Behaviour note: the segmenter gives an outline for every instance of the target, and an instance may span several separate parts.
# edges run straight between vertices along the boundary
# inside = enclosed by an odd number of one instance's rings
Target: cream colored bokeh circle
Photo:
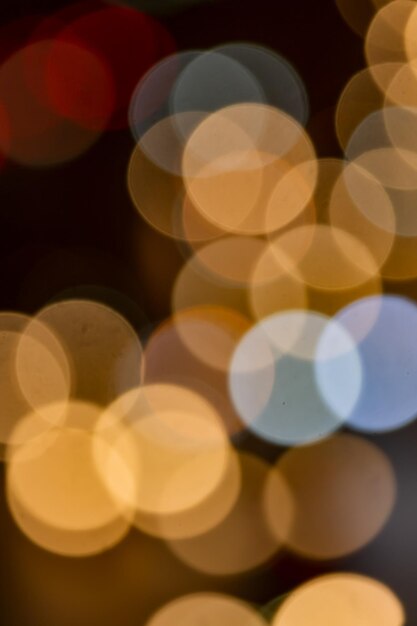
[[[103,551],[121,540],[130,527],[131,512],[126,504],[127,498],[123,501],[115,499],[102,478],[102,474],[97,465],[97,458],[107,458],[106,472],[112,472],[112,484],[117,484],[124,494],[132,492],[133,482],[130,470],[121,455],[94,431],[94,427],[101,414],[101,408],[87,403],[72,402],[68,405],[65,424],[40,435],[16,448],[10,455],[7,470],[7,490],[8,502],[14,519],[23,532],[34,542],[48,550],[69,556],[83,556]],[[29,431],[31,415],[25,418]],[[97,448],[102,452],[99,456],[96,452]]]
[[[272,621],[272,626],[336,626],[403,626],[405,622],[405,614],[400,601],[390,589],[379,581],[361,575],[348,573],[340,573],[326,575],[315,579],[303,585],[290,595],[279,608]]]
[[[129,504],[137,511],[136,522],[140,526],[140,515],[173,515],[192,509],[202,503],[218,488],[228,469],[230,449],[226,433],[219,415],[206,399],[187,388],[171,384],[153,384],[129,391],[118,398],[103,414],[97,426],[99,432],[122,453],[134,478],[137,474],[137,467],[142,468],[141,480],[137,481]],[[114,435],[113,428],[123,424],[123,430]]]

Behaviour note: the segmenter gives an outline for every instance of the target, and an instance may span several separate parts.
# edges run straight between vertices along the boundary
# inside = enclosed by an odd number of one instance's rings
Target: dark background
[[[398,501],[393,515],[382,533],[364,549],[345,559],[321,563],[298,559],[285,553],[259,571],[241,576],[224,578],[199,575],[177,561],[160,542],[133,531],[119,546],[99,556],[83,559],[66,559],[46,552],[26,539],[12,521],[2,491],[0,497],[0,626],[140,626],[158,606],[177,596],[199,590],[220,590],[261,605],[317,574],[334,571],[352,571],[368,574],[388,584],[405,604],[409,624],[417,624],[417,424],[394,433],[373,438],[392,460],[398,481]],[[92,293],[88,285],[103,285],[104,297],[115,298],[111,288],[124,295],[112,301],[141,333],[169,313],[170,287],[183,258],[175,243],[151,230],[140,218],[127,197],[126,170],[133,143],[129,130],[107,132],[90,151],[70,164],[38,171],[8,163],[0,173],[0,308],[32,313],[61,292],[71,293],[81,284],[86,294]],[[319,156],[341,156],[332,125],[338,96],[351,75],[364,66],[363,41],[346,26],[333,0],[218,0],[165,7],[158,16],[175,38],[178,49],[204,48],[231,41],[248,41],[265,45],[279,52],[293,64],[305,82],[310,99],[311,115],[308,127]],[[0,0],[0,23],[31,14],[47,13],[68,4],[54,1]],[[248,439],[244,446],[270,457],[280,453],[253,439]],[[386,291],[398,291],[411,296],[417,293],[413,282],[402,285],[386,285]]]

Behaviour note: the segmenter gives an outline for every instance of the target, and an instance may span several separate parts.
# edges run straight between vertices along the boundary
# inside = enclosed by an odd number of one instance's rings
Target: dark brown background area
[[[417,424],[400,431],[372,438],[390,457],[398,477],[398,502],[391,520],[381,534],[364,549],[343,560],[319,563],[283,554],[263,570],[239,577],[219,578],[200,575],[175,560],[161,543],[134,531],[113,551],[88,559],[67,559],[51,554],[30,543],[13,524],[0,491],[0,626],[141,626],[153,610],[175,596],[199,590],[221,590],[261,605],[313,576],[329,571],[354,571],[371,575],[390,585],[405,604],[410,624],[417,624]],[[170,286],[183,258],[176,244],[152,231],[141,220],[129,201],[126,185],[126,170],[133,143],[129,131],[107,133],[87,154],[70,164],[47,170],[33,170],[9,164],[0,173],[0,308],[32,312],[63,291],[72,292],[77,285],[101,284],[125,294],[116,303],[138,330],[144,333],[168,312]],[[231,41],[249,41],[269,46],[287,58],[300,73],[310,95],[311,115],[308,127],[320,156],[341,156],[333,128],[334,109],[340,92],[350,76],[364,65],[363,43],[342,20],[333,0],[217,0],[162,14],[161,20],[175,37],[179,49],[204,48]],[[0,0],[0,23],[34,13],[46,13],[66,4],[52,1]],[[249,437],[243,446],[272,459],[281,452]],[[410,296],[417,293],[414,282],[394,289]]]

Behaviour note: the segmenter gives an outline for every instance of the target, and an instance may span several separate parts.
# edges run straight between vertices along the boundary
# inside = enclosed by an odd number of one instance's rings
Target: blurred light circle
[[[0,150],[19,163],[31,167],[44,167],[57,165],[76,158],[88,150],[98,140],[102,129],[83,127],[54,111],[48,103],[48,95],[45,74],[53,47],[59,59],[60,52],[67,46],[54,40],[43,40],[20,49],[8,58],[0,67],[0,101],[3,105],[8,123],[7,133],[0,132]],[[93,55],[87,52],[87,60],[96,67],[100,62],[94,60]]]
[[[346,149],[350,138],[358,125],[370,114],[382,108],[389,85],[399,68],[404,66],[400,63],[381,63],[362,70],[352,76],[342,91],[338,101],[335,120],[337,136],[342,149]]]
[[[308,289],[310,308],[325,312],[333,313],[356,297],[377,293],[381,292],[381,281],[377,262],[365,243],[352,234],[339,228],[325,224],[299,226],[275,237],[271,242],[271,250],[277,257],[279,263],[296,278],[303,281]]]
[[[305,131],[293,118],[272,106],[256,103],[243,103],[225,107],[207,116],[194,131],[187,142],[183,164],[183,174],[190,177],[204,175],[204,167],[213,162],[218,162],[223,171],[233,170],[240,166],[244,169],[253,169],[253,164],[245,161],[247,152],[255,149],[263,155],[263,163],[267,165],[280,157],[294,165],[303,161],[314,160],[315,154],[313,145]]]
[[[414,382],[417,375],[417,308],[414,303],[401,297],[381,295],[362,299],[348,306],[337,314],[336,321],[352,338],[356,343],[362,364],[364,381],[358,401],[348,418],[349,425],[358,430],[372,433],[390,431],[404,426],[414,420],[417,412],[417,390]],[[332,342],[331,334],[326,329],[321,337],[319,350],[327,348]],[[320,390],[326,402],[329,394],[335,392],[319,379]]]
[[[230,449],[226,434],[220,417],[212,405],[203,397],[188,388],[170,384],[153,384],[134,389],[120,396],[106,409],[97,427],[98,431],[111,440],[116,447],[125,451],[124,457],[134,478],[137,474],[137,466],[141,467],[144,480],[138,481],[130,503],[137,513],[135,523],[141,528],[141,513],[157,516],[172,515],[193,509],[203,502],[218,488],[228,469]],[[124,424],[124,432],[113,435],[113,428]]]
[[[4,444],[12,446],[25,442],[25,437],[29,438],[47,430],[63,421],[65,414],[65,403],[71,391],[71,380],[68,362],[64,351],[56,338],[44,324],[31,322],[31,318],[20,313],[2,312],[0,316],[0,391],[2,399],[0,409],[0,443],[2,447],[0,456],[4,457]],[[27,431],[12,442],[10,438],[24,415],[36,411],[38,417],[36,429],[31,433]],[[33,332],[25,335],[26,327],[32,323]]]
[[[396,481],[392,466],[385,455],[374,445],[354,435],[340,434],[313,445],[300,447],[289,450],[278,461],[277,468],[294,501],[294,515],[290,532],[280,518],[279,513],[267,507],[268,518],[274,533],[286,540],[286,545],[293,551],[305,557],[315,559],[332,559],[347,555],[365,546],[380,532],[392,512],[396,498]],[[273,502],[275,486],[271,482],[268,501]]]
[[[265,249],[266,244],[264,240],[253,237],[229,235],[199,247],[195,252],[193,259],[202,272],[206,272],[216,280],[225,284],[231,287],[246,286],[249,282],[252,269]]]
[[[151,617],[145,626],[175,626],[181,624],[181,626],[199,626],[203,624],[207,626],[266,626],[266,622],[257,611],[248,604],[236,598],[216,593],[196,593],[178,598],[163,606]]]
[[[266,198],[260,198],[261,202],[266,200],[267,205],[266,210],[264,231],[270,233],[277,231],[289,225],[293,225],[296,218],[302,216],[312,198],[318,182],[318,161],[314,160],[310,161],[305,161],[288,169],[284,168],[282,175],[277,176],[277,171],[275,174],[276,183]]]
[[[177,277],[171,295],[171,306],[173,311],[178,312],[185,309],[198,306],[216,306],[225,307],[234,310],[244,316],[251,317],[248,295],[248,290],[246,286],[232,286],[222,281],[217,280],[207,272],[201,271],[192,256],[184,265]]]
[[[368,172],[353,162],[344,163],[339,175],[336,180],[329,201],[328,214],[331,225],[348,232],[368,247],[380,271],[393,248],[397,226],[395,209],[392,200],[385,187]]]
[[[250,430],[266,440],[280,445],[293,445],[318,440],[337,430],[353,411],[360,395],[362,384],[362,370],[355,344],[343,327],[325,316],[317,313],[301,311],[289,311],[276,314],[262,320],[245,335],[234,353],[230,368],[229,381],[231,395],[237,411]],[[315,378],[315,361],[322,334],[329,328],[335,342],[332,348],[320,354],[322,372],[332,390],[333,406],[322,399]]]
[[[196,506],[185,510],[177,511],[162,515],[141,510],[135,512],[135,525],[142,531],[152,536],[168,541],[188,540],[208,533],[222,524],[229,514],[238,499],[241,487],[241,470],[237,453],[230,449],[230,453],[225,471],[220,482],[203,501]]]
[[[416,5],[410,0],[395,0],[384,6],[377,12],[368,29],[365,41],[365,52],[368,65],[371,66],[382,63],[393,62],[404,62],[406,59],[406,45],[404,36],[407,24]]]
[[[254,318],[259,320],[281,311],[295,309],[307,309],[308,301],[307,290],[301,274],[296,272],[289,272],[272,245],[267,245],[258,259],[250,275],[249,298],[251,312]]]
[[[71,299],[53,303],[40,310],[32,322],[28,324],[24,336],[32,332],[33,325],[40,322],[46,325],[57,336],[67,355],[71,365],[74,385],[72,396],[105,405],[113,400],[121,393],[140,384],[143,372],[142,348],[138,337],[131,325],[118,313],[106,305],[94,301]]]
[[[229,273],[227,278],[209,269],[205,264],[200,262],[198,254],[205,250],[206,246],[201,248],[186,261],[177,276],[171,294],[171,307],[174,313],[192,307],[209,306],[224,307],[237,312],[245,317],[251,318],[251,311],[249,301],[249,292],[250,272],[247,277],[240,270],[235,259],[229,256],[230,266],[224,269]],[[242,266],[250,269],[251,259],[255,264],[256,258],[244,252]],[[242,238],[243,250],[245,250],[246,238]],[[255,251],[255,246],[249,246],[249,252]],[[217,248],[211,248],[212,252]],[[235,279],[233,281],[233,271]]]
[[[112,456],[113,480],[122,485],[128,491],[132,489],[132,480],[126,463],[116,451],[108,449],[108,443],[103,440],[98,443],[97,438],[92,429],[100,414],[100,409],[94,405],[72,401],[68,406],[65,425],[42,435],[22,445],[10,456],[7,472],[7,489],[8,503],[15,521],[24,533],[34,542],[47,550],[68,556],[85,556],[108,549],[121,540],[129,530],[128,510],[113,498],[97,470],[94,449],[95,444],[107,448],[106,453]]]
[[[406,107],[417,107],[417,63],[415,59],[407,63],[399,64],[395,70],[391,72],[391,79],[388,84],[385,91],[385,101],[386,105],[396,105]]]
[[[185,147],[183,159],[183,174],[188,195],[196,207],[208,221],[225,230],[242,234],[256,235],[276,230],[290,222],[302,212],[311,197],[317,175],[314,149],[310,140],[300,125],[286,114],[272,107],[256,104],[243,104],[226,107],[207,117],[194,131],[189,138]],[[307,160],[310,164],[302,170],[296,167]]]
[[[262,89],[255,76],[239,61],[215,50],[201,53],[189,62],[179,75],[173,87],[170,98],[171,112],[176,113],[187,111],[204,111],[209,112],[216,111],[225,107],[243,102],[265,102],[265,96]]]
[[[181,561],[199,572],[211,575],[226,576],[241,574],[258,568],[267,562],[282,548],[283,542],[282,536],[278,538],[270,529],[265,512],[265,500],[279,513],[283,531],[290,529],[293,513],[293,506],[290,492],[279,472],[257,456],[247,453],[239,453],[241,479],[239,496],[229,513],[219,524],[200,536],[180,541],[168,541],[168,547]],[[267,484],[273,484],[273,493],[267,492]],[[273,501],[268,500],[272,495]]]
[[[185,181],[187,193],[190,199],[205,219],[227,232],[243,234],[260,234],[264,232],[265,228],[264,224],[265,220],[262,214],[265,210],[264,203],[260,201],[262,197],[265,170],[263,166],[263,155],[255,150],[250,153],[246,153],[244,167],[240,168],[223,170],[221,163],[217,162],[212,163],[203,171],[203,175],[191,179],[185,175]]]
[[[390,588],[378,581],[358,574],[343,573],[325,575],[307,582],[292,593],[279,608],[272,621],[272,626],[323,626],[333,624],[340,626],[351,626],[355,624],[363,626],[404,626],[405,622],[404,610],[400,601]]]
[[[194,249],[203,243],[222,237],[226,233],[222,229],[217,227],[211,222],[205,219],[201,212],[197,210],[192,202],[186,194],[183,199],[179,230],[180,230],[183,239],[186,241],[189,248]]]
[[[202,120],[205,116],[200,112],[189,111],[165,117],[158,121],[152,126],[139,138],[138,143],[141,149],[148,159],[160,168],[181,177],[182,169],[182,161],[183,151],[186,141],[179,133],[178,129],[178,125],[185,129],[186,138],[191,134],[194,129]]]
[[[413,174],[417,166],[416,146],[417,132],[417,109],[412,107],[386,107],[384,110],[384,121],[387,133],[392,145],[400,151],[401,158],[405,161],[403,168],[406,170],[412,168]],[[409,183],[403,189],[416,189],[415,184]],[[412,175],[408,174],[408,178],[414,182]],[[399,185],[394,185],[394,188],[403,188]]]
[[[415,121],[411,113],[400,107],[390,107],[370,113],[357,127],[351,136],[346,149],[347,158],[354,161],[361,167],[368,171],[385,186],[398,189],[417,189],[417,153],[413,147],[404,142],[404,135],[402,131],[407,120]]]
[[[198,58],[203,52],[195,50],[189,50],[176,53],[166,57],[154,64],[138,82],[132,95],[129,107],[129,122],[131,131],[135,139],[139,142],[145,133],[152,127],[165,118],[174,119],[175,117],[170,109],[169,100],[171,92],[179,76],[189,63]],[[181,145],[184,141],[184,137],[177,131],[176,137]],[[199,114],[198,111],[190,111],[191,115]],[[192,119],[186,115],[185,120]],[[179,131],[177,127],[173,126],[174,130]]]
[[[131,200],[141,217],[155,230],[171,237],[182,239],[183,235],[181,231],[181,216],[185,193],[184,183],[180,177],[161,168],[150,160],[143,151],[139,143],[134,149],[130,158],[127,177],[128,188]]]
[[[31,407],[47,418],[49,411],[48,406],[55,403],[67,401],[73,391],[74,382],[71,367],[71,360],[65,349],[65,345],[61,342],[60,338],[47,324],[36,318],[28,319],[25,326],[21,330],[16,346],[14,367],[18,383],[22,393]],[[52,408],[52,419],[55,411]]]
[[[290,115],[300,123],[304,125],[308,118],[309,111],[308,96],[302,80],[293,66],[284,58],[272,50],[254,44],[242,43],[231,43],[217,47],[213,50],[235,60],[248,69],[256,79],[261,87],[264,94],[266,103],[279,109]]]
[[[158,326],[151,334],[146,344],[144,355],[146,365],[144,382],[147,384],[163,382],[185,386],[203,396],[217,409],[228,432],[234,434],[241,431],[243,426],[234,409],[228,393],[228,368],[233,350],[242,335],[249,327],[250,321],[237,312],[223,307],[207,306],[205,307],[193,307],[179,312]]]

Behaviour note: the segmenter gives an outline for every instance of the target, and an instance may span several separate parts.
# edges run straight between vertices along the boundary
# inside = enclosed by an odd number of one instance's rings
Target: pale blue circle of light
[[[246,333],[237,347],[232,357],[229,375],[229,387],[232,400],[239,415],[250,431],[269,442],[281,445],[293,445],[309,443],[320,440],[340,428],[353,410],[360,395],[362,383],[362,373],[361,362],[354,342],[347,331],[335,321],[320,313],[301,311],[291,311],[272,315],[262,320]],[[327,351],[322,350],[319,356],[323,361],[322,378],[329,378],[328,387],[332,388],[332,403],[326,401],[318,388],[315,369],[316,351],[322,334],[328,329],[335,342]]]
[[[363,383],[360,396],[347,421],[347,425],[359,431],[371,433],[390,431],[403,427],[415,419],[417,412],[417,306],[411,301],[402,297],[389,295],[366,297],[346,307],[336,315],[336,319],[346,330],[356,343],[361,359],[363,371]],[[323,376],[324,372],[318,360],[317,371],[317,381],[323,397],[329,406],[333,406],[335,399],[335,392],[332,387],[331,376]],[[326,351],[333,340],[330,327],[322,335],[318,351]]]
[[[267,104],[274,106],[296,119],[300,124],[305,125],[309,116],[309,104],[307,92],[302,80],[294,67],[283,57],[271,50],[252,43],[237,43],[233,42],[219,46],[213,50],[235,60],[248,69],[257,80],[264,92]]]

